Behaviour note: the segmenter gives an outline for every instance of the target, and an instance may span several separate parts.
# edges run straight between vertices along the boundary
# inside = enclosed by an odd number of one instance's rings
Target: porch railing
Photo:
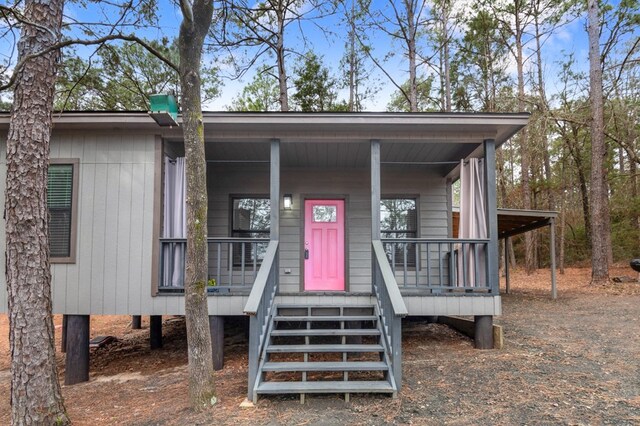
[[[402,380],[402,318],[409,314],[399,290],[398,285],[389,264],[381,240],[373,240],[372,245],[372,262],[373,266],[372,287],[377,300],[379,316],[382,322],[383,337],[391,367],[392,378],[398,391],[400,391]]]
[[[209,258],[208,275],[208,291],[213,292],[222,292],[227,291],[231,288],[243,288],[250,289],[255,280],[266,253],[269,239],[244,238],[208,238],[208,254]],[[184,292],[184,272],[186,256],[186,239],[180,238],[164,238],[160,239],[159,292]]]
[[[257,276],[254,284],[244,309],[244,313],[250,316],[249,349],[248,390],[248,398],[255,401],[254,389],[259,369],[260,359],[266,343],[267,329],[269,325],[274,301],[278,286],[279,270],[278,263],[278,241],[271,241],[268,246]]]
[[[448,292],[467,294],[490,294],[497,293],[497,284],[498,277],[490,277],[487,268],[487,258],[489,239],[454,239],[410,238],[387,238],[382,240],[382,244],[393,274],[401,289],[416,289],[429,290],[433,293]]]

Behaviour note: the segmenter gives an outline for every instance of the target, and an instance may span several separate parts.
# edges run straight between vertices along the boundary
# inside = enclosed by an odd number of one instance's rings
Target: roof
[[[291,156],[311,156],[310,166],[323,166],[314,157],[317,150],[321,155],[325,150],[330,158],[341,157],[341,162],[335,162],[335,166],[368,165],[368,146],[371,139],[380,141],[383,155],[381,159],[385,164],[422,165],[429,163],[445,176],[456,179],[460,159],[483,156],[483,140],[493,139],[498,147],[526,125],[529,117],[529,113],[389,113],[385,112],[331,113],[273,112],[263,113],[232,112],[204,112],[205,141],[225,145],[219,145],[227,157],[219,160],[248,161],[263,158],[262,150],[266,142],[277,139],[290,148]],[[178,127],[161,127],[145,112],[84,112],[54,113],[54,131],[79,130],[88,131],[142,133],[157,135],[168,141],[182,142],[182,130]],[[0,113],[0,129],[8,129],[9,117],[8,113]],[[327,146],[336,143],[342,144],[341,152],[336,148]],[[256,158],[247,158],[252,152],[256,152]],[[352,145],[345,149],[347,143]]]
[[[519,234],[549,225],[553,219],[557,218],[558,212],[553,211],[531,210],[507,209],[497,209],[498,217],[498,238],[501,239]],[[457,238],[459,227],[459,211],[453,211],[453,236]]]
[[[204,112],[205,136],[220,139],[242,139],[262,140],[276,137],[282,140],[289,138],[311,138],[326,140],[352,138],[381,140],[391,138],[395,140],[446,141],[451,142],[476,140],[493,138],[498,146],[507,140],[528,122],[529,113],[388,113],[384,112],[356,113],[316,113],[282,112],[249,113],[237,112]],[[180,136],[179,129],[160,128],[146,112],[99,112],[98,111],[54,113],[53,121],[56,127],[62,129],[85,128],[108,129],[147,129],[171,136]],[[0,127],[8,126],[10,113],[0,113]]]

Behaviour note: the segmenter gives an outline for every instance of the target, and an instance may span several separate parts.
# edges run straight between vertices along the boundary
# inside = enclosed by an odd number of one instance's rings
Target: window
[[[269,238],[270,232],[270,218],[271,212],[270,203],[270,199],[266,197],[239,197],[237,198],[232,198],[232,237],[245,238]],[[244,264],[252,264],[255,259],[259,263],[262,259],[266,251],[267,244],[263,243],[255,245],[251,244],[244,244]],[[233,244],[233,260],[234,266],[240,266],[242,262],[242,245],[240,244]]]
[[[50,258],[52,263],[75,263],[75,210],[77,186],[77,161],[69,160],[52,160],[48,173],[48,183],[49,235]]]
[[[417,218],[416,199],[412,198],[383,198],[381,201],[381,209],[380,213],[381,221],[381,234],[382,238],[417,238]],[[395,265],[404,265],[405,259],[405,249],[407,266],[416,266],[416,245],[412,243],[407,243],[399,242],[397,243],[386,243],[385,247],[391,263],[395,260]]]

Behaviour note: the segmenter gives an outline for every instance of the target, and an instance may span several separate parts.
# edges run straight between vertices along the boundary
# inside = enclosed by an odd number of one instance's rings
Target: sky
[[[295,54],[311,51],[322,57],[324,63],[331,71],[334,77],[338,76],[340,60],[344,54],[347,31],[342,12],[339,8],[335,14],[299,24],[291,24],[285,35],[285,45],[294,52],[288,61],[286,68],[291,78],[293,72]],[[558,90],[557,78],[559,67],[558,61],[565,60],[569,52],[574,52],[577,67],[586,71],[588,68],[586,35],[584,17],[580,17],[557,30],[548,39],[543,47],[544,69],[547,80],[547,92],[552,94]],[[388,73],[400,84],[407,79],[407,62],[402,53],[402,46],[380,31],[367,31],[374,56],[380,59]],[[220,97],[203,106],[208,110],[224,110],[253,77],[260,63],[275,63],[274,59],[266,55],[257,63],[240,79],[231,78],[231,69],[225,64],[223,55],[205,54],[205,60],[215,63],[221,70],[221,74],[224,85]],[[158,0],[159,19],[157,26],[132,29],[138,35],[147,38],[176,37],[181,19],[181,13],[171,0]],[[85,9],[76,3],[68,3],[65,9],[65,22],[70,25],[74,20],[93,22],[113,22],[118,15],[115,11],[90,2]],[[372,71],[373,83],[380,88],[376,95],[365,103],[365,109],[369,111],[385,111],[396,88],[390,81],[373,63],[369,61],[368,66]],[[5,60],[13,51],[11,38],[6,37],[0,41],[0,61]],[[373,0],[369,10],[389,12],[388,1]],[[464,16],[470,14],[470,0],[459,0],[455,3]],[[78,55],[86,56],[91,54],[93,47],[78,47],[76,51]],[[78,27],[71,24],[72,32],[66,34],[86,38]],[[302,10],[312,16],[318,13],[307,5]],[[508,69],[515,78],[515,61],[511,60]],[[349,95],[345,88],[338,93],[343,100]],[[524,54],[533,54],[529,46]],[[463,31],[465,27],[459,27],[457,31]],[[291,88],[293,79],[290,78],[289,85]],[[532,61],[528,61],[529,66],[533,65]],[[428,72],[425,66],[422,72]]]

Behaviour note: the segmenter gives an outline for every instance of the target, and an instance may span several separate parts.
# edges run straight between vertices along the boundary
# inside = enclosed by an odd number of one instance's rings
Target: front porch
[[[338,392],[398,392],[401,386],[401,323],[404,316],[475,315],[487,329],[491,327],[491,317],[502,313],[499,292],[495,181],[495,149],[527,121],[523,116],[473,118],[443,115],[397,116],[386,127],[368,117],[359,120],[326,120],[315,115],[302,131],[298,122],[275,123],[268,133],[262,125],[234,134],[224,130],[207,141],[209,203],[209,311],[211,316],[250,315],[249,398],[256,400],[258,393],[299,391],[305,384],[266,385],[269,368],[295,368],[304,373],[325,366],[309,361],[308,355],[319,350],[342,353],[343,363],[326,365],[344,372],[344,382],[353,369],[344,331],[331,332],[343,338],[323,349],[310,343],[308,335],[302,347],[289,350],[305,353],[303,360],[291,365],[270,366],[271,353],[275,352],[273,331],[284,318],[283,307],[307,310],[299,320],[305,321],[311,337],[317,335],[315,323],[329,321],[345,331],[345,324],[362,320],[342,317],[349,307],[367,310],[380,333],[378,337],[389,387],[337,384],[320,386],[317,391]],[[485,237],[452,238],[452,182],[458,178],[463,160],[482,158]],[[157,297],[182,297],[184,286],[184,256],[186,245],[185,235],[166,234],[159,240]],[[320,251],[306,231],[313,222],[340,223],[344,233],[327,253],[339,252],[334,258],[317,263],[324,268],[340,271],[337,287],[312,287],[308,284],[311,262]],[[164,155],[175,158],[181,156],[181,141],[164,141]],[[323,217],[309,219],[308,200],[321,201]],[[336,308],[340,314],[319,320],[311,312],[326,312]]]

